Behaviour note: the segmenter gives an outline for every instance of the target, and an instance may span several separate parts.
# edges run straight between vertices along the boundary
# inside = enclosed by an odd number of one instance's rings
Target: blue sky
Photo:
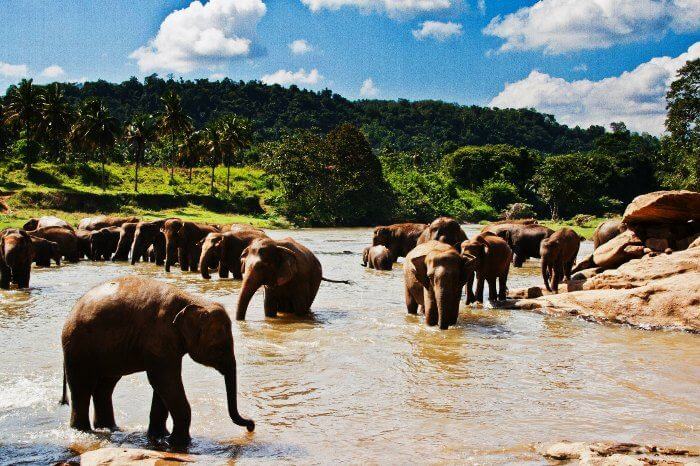
[[[663,126],[663,90],[683,62],[700,56],[700,0],[355,0],[211,0],[202,3],[179,0],[108,1],[104,0],[4,0],[0,15],[0,84],[2,88],[24,76],[34,77],[38,82],[92,80],[100,78],[114,82],[155,72],[190,78],[227,76],[236,80],[260,79],[314,89],[330,88],[348,98],[437,99],[467,104],[538,108],[571,125],[605,124],[622,119],[635,129],[659,134]],[[297,41],[294,54],[289,44]]]

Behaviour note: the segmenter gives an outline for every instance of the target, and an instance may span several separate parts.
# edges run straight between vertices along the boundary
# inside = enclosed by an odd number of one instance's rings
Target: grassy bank
[[[583,222],[578,222],[574,220],[559,220],[561,221],[544,220],[539,222],[554,230],[557,230],[563,227],[570,227],[580,235],[588,239],[592,239],[593,234],[597,226],[601,223],[606,220],[606,218],[592,217]]]

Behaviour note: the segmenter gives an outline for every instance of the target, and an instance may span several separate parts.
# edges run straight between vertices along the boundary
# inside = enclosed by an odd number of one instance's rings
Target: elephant
[[[513,254],[506,241],[494,234],[488,232],[479,234],[471,240],[464,241],[461,245],[461,253],[468,261],[468,270],[466,290],[467,294],[467,304],[478,302],[483,303],[484,287],[484,282],[488,282],[489,288],[489,301],[506,301],[507,281]],[[476,292],[471,289],[475,274],[477,279]],[[497,281],[498,283],[498,294],[497,291]]]
[[[76,230],[75,233],[78,240],[78,254],[80,259],[85,258],[89,259],[91,255],[90,249],[90,237],[92,232],[87,230]]]
[[[106,227],[98,230],[93,230],[90,236],[91,254],[91,260],[95,261],[110,260],[114,252],[116,251],[121,232],[121,227]]]
[[[467,236],[461,228],[459,224],[455,219],[448,217],[439,217],[429,224],[429,226],[423,231],[416,244],[422,244],[431,240],[436,240],[452,246],[457,250],[458,250],[462,242],[468,239]]]
[[[601,245],[606,243],[618,235],[627,228],[622,224],[621,219],[610,219],[599,224],[595,230],[593,235],[594,249],[596,249]]]
[[[76,302],[64,325],[61,336],[64,360],[64,371],[62,403],[67,404],[66,383],[70,391],[71,405],[70,427],[84,431],[90,431],[89,406],[91,397],[94,407],[93,428],[116,429],[111,395],[119,380],[125,375],[145,371],[153,391],[148,434],[152,439],[167,436],[166,422],[169,414],[173,420],[173,430],[169,437],[170,445],[188,445],[191,410],[183,387],[181,371],[183,355],[188,354],[196,362],[215,369],[223,375],[225,381],[229,415],[234,423],[253,431],[256,423],[239,415],[237,404],[236,367],[231,321],[223,306],[187,293],[174,286],[150,279],[133,276],[127,276],[95,286]]]
[[[490,232],[506,240],[513,253],[513,263],[515,267],[521,267],[528,258],[533,257],[540,258],[540,244],[542,240],[552,234],[554,230],[538,224],[508,223],[498,223],[485,226],[480,233]]]
[[[442,331],[457,323],[462,288],[467,280],[467,260],[451,245],[435,240],[430,240],[417,246],[408,254],[404,263],[404,277],[406,305],[409,314],[417,314],[419,309],[425,314],[425,321],[428,326],[438,325]]]
[[[146,222],[139,222],[135,229],[133,243],[131,249],[131,264],[133,265],[142,258],[150,258],[148,252],[149,248],[153,245],[153,262],[160,266],[164,264],[165,260],[165,237],[161,230],[166,222],[170,220],[180,220],[172,218],[170,219],[163,219]]]
[[[372,245],[375,246],[381,245],[385,246],[389,249],[392,262],[396,262],[399,257],[405,257],[416,245],[419,237],[428,226],[427,224],[415,223],[403,223],[384,226],[378,226],[374,229]]]
[[[123,223],[120,229],[120,234],[112,260],[113,262],[122,261],[129,261],[129,254],[134,238],[136,228],[138,223],[129,222],[130,223]]]
[[[61,260],[61,251],[59,246],[57,243],[38,237],[30,235],[33,248],[33,261],[37,266],[44,267],[50,267],[52,258],[58,267],[60,266]]]
[[[383,245],[378,245],[376,246],[366,247],[363,251],[363,256],[362,265],[369,268],[379,270],[392,270],[393,263],[389,249]]]
[[[79,222],[78,229],[91,231],[109,227],[119,227],[125,223],[138,223],[139,219],[135,217],[122,217],[100,216],[95,217],[85,218]]]
[[[557,292],[559,284],[565,275],[567,280],[571,280],[572,269],[575,263],[581,241],[586,239],[577,234],[573,229],[565,227],[555,232],[548,237],[542,240],[540,245],[541,265],[542,276],[547,290]]]
[[[276,317],[278,312],[300,315],[308,313],[323,279],[321,264],[313,253],[303,245],[290,238],[275,240],[268,238],[261,238],[253,241],[244,251],[241,256],[243,282],[237,306],[236,320],[244,320],[249,303],[254,294],[263,285],[265,290],[264,301],[265,317]]]
[[[197,244],[208,234],[214,232],[220,232],[218,228],[214,226],[206,224],[183,221],[179,219],[169,219],[164,224],[161,230],[165,236],[165,271],[170,273],[170,267],[179,261],[181,271],[188,271],[197,272],[199,260],[201,253],[201,249]]]
[[[241,264],[241,254],[254,240],[268,237],[262,230],[251,228],[234,228],[222,233],[211,232],[201,242],[201,253],[199,261],[199,268],[201,275],[204,279],[210,279],[209,268],[213,269],[218,268],[220,278],[227,278],[230,271],[234,279],[242,279]]]
[[[52,241],[58,244],[62,257],[72,263],[76,263],[79,261],[80,253],[80,246],[78,236],[74,232],[62,227],[44,227],[28,232],[30,235]]]
[[[39,218],[32,218],[23,225],[22,229],[26,231],[35,230],[39,228],[42,228],[54,226],[62,227],[74,231],[73,227],[65,221],[57,217],[53,216],[43,216]]]
[[[29,235],[25,230],[17,229],[5,229],[0,237],[0,288],[5,289],[9,289],[12,282],[20,288],[28,288],[30,280],[32,259],[33,255],[33,247],[31,239]]]

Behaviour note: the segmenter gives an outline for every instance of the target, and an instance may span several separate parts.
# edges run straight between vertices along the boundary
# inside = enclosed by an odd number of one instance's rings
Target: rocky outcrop
[[[567,284],[569,292],[537,297],[538,289],[517,290],[509,295],[516,300],[508,303],[509,307],[562,315],[574,315],[601,321],[624,323],[644,328],[669,328],[700,333],[700,248],[696,247],[670,254],[650,255],[629,262],[616,269],[594,274],[589,278],[584,276]]]
[[[629,225],[642,222],[649,223],[671,223],[686,222],[689,220],[700,220],[700,193],[696,192],[682,191],[660,191],[638,196],[627,206],[622,221]]]
[[[698,451],[686,449],[662,447],[654,445],[643,445],[631,443],[607,442],[597,442],[591,443],[562,441],[554,444],[541,444],[535,445],[535,450],[549,460],[561,461],[565,464],[578,464],[582,466],[642,466],[655,465],[659,466],[684,465],[700,465],[700,460]]]
[[[69,462],[66,464],[79,464],[82,466],[101,466],[105,465],[120,466],[132,465],[147,466],[171,466],[182,465],[188,463],[207,463],[206,458],[198,456],[141,449],[121,448],[102,448],[81,454],[77,462]]]

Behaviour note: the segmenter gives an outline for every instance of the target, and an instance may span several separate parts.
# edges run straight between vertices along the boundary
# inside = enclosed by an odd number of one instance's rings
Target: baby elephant
[[[234,423],[253,431],[255,423],[240,416],[237,405],[236,380],[236,365],[231,320],[222,306],[191,295],[171,285],[149,279],[132,276],[120,278],[95,287],[78,300],[68,317],[62,332],[64,367],[63,404],[67,403],[66,394],[66,382],[70,390],[72,407],[70,423],[71,427],[85,431],[90,431],[89,408],[91,398],[94,406],[94,428],[116,429],[112,403],[112,393],[121,376],[145,371],[153,391],[148,433],[150,437],[157,438],[167,435],[166,422],[169,414],[173,420],[173,431],[169,438],[171,445],[184,445],[188,443],[191,411],[183,386],[181,371],[183,355],[188,354],[194,361],[217,370],[224,377],[229,415]]]
[[[369,268],[379,270],[392,270],[393,261],[389,249],[383,245],[366,247],[363,251],[363,256],[362,265]]]
[[[464,241],[461,246],[462,255],[467,261],[468,270],[466,292],[467,290],[467,304],[474,302],[483,302],[484,288],[484,281],[489,283],[489,301],[506,300],[506,283],[513,254],[506,241],[492,233],[487,232],[480,234],[471,240]],[[476,292],[471,291],[475,273],[477,281]],[[496,286],[497,280],[499,285],[498,294]]]
[[[541,265],[542,276],[547,290],[550,291],[558,292],[558,285],[562,281],[564,276],[570,280],[573,267],[579,250],[580,244],[585,238],[581,237],[573,230],[569,228],[562,228],[543,240],[540,245]]]
[[[430,240],[417,246],[407,255],[404,265],[405,296],[408,314],[417,314],[419,307],[425,314],[425,321],[428,326],[438,325],[440,329],[446,329],[457,322],[461,290],[467,279],[467,260],[461,256],[453,246],[436,240]]]

